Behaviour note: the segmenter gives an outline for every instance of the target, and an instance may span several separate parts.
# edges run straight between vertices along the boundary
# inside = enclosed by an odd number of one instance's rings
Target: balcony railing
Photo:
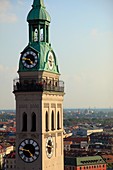
[[[44,91],[51,91],[60,92],[64,92],[64,82],[62,81],[56,81],[56,80],[54,81],[49,79],[43,80],[45,79],[34,79],[36,80],[30,79],[14,79],[13,82],[13,88],[14,92],[28,92],[39,91],[43,92]]]

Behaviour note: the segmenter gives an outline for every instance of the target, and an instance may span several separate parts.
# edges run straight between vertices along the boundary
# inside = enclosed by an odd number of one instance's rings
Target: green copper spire
[[[46,10],[44,4],[43,0],[34,0],[32,7],[32,8],[29,13],[27,17],[27,20],[28,22],[32,20],[32,21],[35,20],[41,20],[50,22],[51,18],[50,20],[50,16]]]
[[[25,52],[33,51],[33,53],[37,54],[38,58],[38,60],[37,64],[30,68],[28,68],[23,65],[22,58],[20,59],[19,68],[18,72],[23,72],[32,71],[30,72],[38,71],[42,71],[51,72],[57,74],[59,74],[58,64],[57,61],[56,56],[51,46],[49,39],[49,30],[50,20],[50,16],[46,10],[46,8],[44,5],[44,0],[32,0],[33,2],[32,7],[29,13],[28,12],[27,20],[29,24],[29,42],[27,47],[23,50],[22,55],[22,56],[27,53]]]
[[[38,6],[40,6],[44,7],[44,3],[43,0],[34,0],[33,5],[34,8]]]

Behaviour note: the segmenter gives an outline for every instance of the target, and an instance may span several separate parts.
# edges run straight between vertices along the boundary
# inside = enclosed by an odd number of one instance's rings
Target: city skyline
[[[44,0],[45,5],[47,10],[51,17],[50,32],[50,42],[52,45],[52,47],[56,53],[61,74],[61,78],[65,84],[65,90],[66,94],[64,98],[64,108],[70,108],[97,107],[102,107],[106,108],[111,107],[113,108],[113,87],[112,89],[113,81],[113,47],[112,49],[113,41],[113,19],[112,21],[113,13],[112,9],[113,5],[113,0],[96,0],[88,1],[90,0],[82,1],[72,0],[71,2],[62,0],[62,1]],[[13,79],[17,77],[17,73],[20,53],[25,47],[28,43],[28,24],[26,20],[27,15],[31,7],[33,0],[16,0],[1,0],[0,3],[0,48],[1,53],[0,56],[1,61],[0,64],[0,93],[2,97],[0,104],[0,109],[11,109],[15,108],[15,101],[13,93]]]

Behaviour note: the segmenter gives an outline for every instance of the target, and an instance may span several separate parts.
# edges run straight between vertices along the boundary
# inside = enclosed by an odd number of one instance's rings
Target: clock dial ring
[[[23,140],[20,144],[18,148],[18,153],[20,157],[24,162],[29,163],[34,162],[39,156],[40,151],[38,143],[34,140],[32,139],[27,139]]]
[[[48,56],[48,65],[50,70],[52,70],[54,65],[54,56],[52,51],[49,51]]]
[[[46,153],[48,158],[50,159],[52,157],[54,148],[53,140],[51,136],[49,136],[46,141]]]
[[[22,63],[24,66],[24,67],[28,68],[32,68],[35,67],[38,61],[38,58],[35,52],[31,51],[28,51],[24,53],[21,58],[22,62]]]

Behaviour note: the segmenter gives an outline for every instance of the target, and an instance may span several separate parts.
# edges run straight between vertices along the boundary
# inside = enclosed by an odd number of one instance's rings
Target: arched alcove
[[[60,114],[58,110],[57,117],[57,128],[59,131],[60,127]]]
[[[55,130],[54,121],[54,112],[52,110],[51,119],[51,130]]]
[[[22,131],[27,131],[27,114],[24,112],[22,116]]]
[[[34,132],[36,131],[36,115],[33,111],[31,118],[31,122],[32,120],[31,125],[31,131]]]
[[[46,110],[45,121],[45,127],[46,131],[49,131],[49,121],[48,116],[48,112]]]

